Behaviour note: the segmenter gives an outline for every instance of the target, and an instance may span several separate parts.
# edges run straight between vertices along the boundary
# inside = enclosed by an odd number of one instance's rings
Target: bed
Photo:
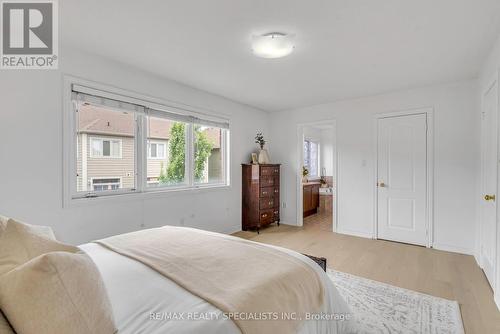
[[[217,303],[210,302],[200,296],[199,291],[187,289],[153,265],[141,260],[134,259],[130,254],[125,254],[110,248],[108,243],[97,241],[78,246],[92,261],[101,277],[109,302],[110,310],[118,333],[159,333],[259,333],[270,332],[269,322],[265,321],[261,331],[258,326],[242,327],[241,322],[227,316],[227,310],[221,310]],[[349,333],[354,331],[354,323],[350,310],[326,274],[317,263],[303,255],[284,248],[244,241],[247,246],[261,248],[301,263],[308,267],[318,279],[321,285],[322,301],[319,309],[314,310],[306,319],[300,319],[298,328],[292,331],[284,325],[282,333],[292,332],[303,333]],[[211,237],[221,241],[241,243],[241,239],[235,237],[199,230],[180,228],[182,233],[189,235],[194,233],[203,237]],[[293,277],[280,276],[283,277],[271,277],[271,281],[281,281],[286,286],[286,281],[293,281]],[[153,234],[158,236],[159,230],[143,232],[148,238]],[[271,297],[285,300],[292,297],[283,295]],[[139,232],[131,233],[128,238],[136,236]],[[296,294],[297,290],[290,290],[290,294]],[[258,283],[253,291],[258,291]],[[270,318],[264,320],[274,321]],[[267,261],[264,259],[255,261]]]
[[[207,334],[240,333],[238,327],[230,320],[211,318],[207,316],[223,313],[215,307],[184,289],[146,265],[114,252],[96,243],[89,243],[80,246],[92,259],[97,266],[105,284],[112,307],[113,313],[119,332],[124,334],[141,333],[159,334],[164,333],[203,333]],[[268,246],[287,253],[291,256],[299,258],[313,268],[321,277],[325,287],[325,301],[323,312],[327,314],[350,314],[349,309],[327,276],[315,262],[300,254],[283,248]],[[348,333],[350,321],[318,321],[305,321],[299,333]],[[194,321],[186,318],[191,314],[200,314],[199,320]]]

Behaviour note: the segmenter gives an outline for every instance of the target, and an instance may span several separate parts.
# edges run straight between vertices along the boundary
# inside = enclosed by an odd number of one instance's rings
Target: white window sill
[[[218,191],[225,191],[233,189],[231,185],[222,185],[203,185],[192,187],[185,187],[162,189],[151,189],[141,192],[136,192],[132,191],[118,194],[110,194],[94,197],[86,197],[72,198],[65,201],[64,206],[65,208],[76,207],[106,203],[117,203],[131,201],[144,200],[158,198],[166,198],[171,196],[183,194],[184,195],[195,194]]]

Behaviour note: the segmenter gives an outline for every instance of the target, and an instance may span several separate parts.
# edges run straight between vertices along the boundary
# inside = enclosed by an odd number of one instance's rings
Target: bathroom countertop
[[[310,185],[321,185],[321,182],[309,182],[305,183],[302,183],[303,186]]]

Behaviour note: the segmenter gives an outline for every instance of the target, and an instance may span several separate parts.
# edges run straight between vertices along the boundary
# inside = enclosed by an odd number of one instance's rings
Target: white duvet
[[[240,333],[239,328],[218,309],[142,263],[116,253],[95,243],[90,243],[79,246],[93,259],[101,274],[113,309],[114,318],[120,334],[133,334],[144,333],[151,334],[180,333],[198,333],[209,334]],[[344,320],[321,320],[320,318],[340,319],[351,316],[349,308],[328,277],[317,264],[308,258],[297,253],[283,248],[269,246],[301,259],[317,271],[323,281],[325,294],[323,309],[321,314],[315,314],[315,319],[303,321],[299,334],[320,333],[338,334],[351,332],[354,321]]]

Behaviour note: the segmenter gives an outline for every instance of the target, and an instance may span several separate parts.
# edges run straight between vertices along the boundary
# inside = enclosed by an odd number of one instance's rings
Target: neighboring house
[[[98,191],[113,190],[123,188],[131,188],[135,187],[134,164],[134,150],[135,122],[133,113],[111,111],[106,109],[86,104],[79,107],[78,118],[77,155],[77,191]],[[151,186],[158,183],[162,168],[165,172],[168,165],[169,141],[172,121],[150,117],[148,127],[148,138],[147,181]],[[221,141],[219,129],[207,128],[205,132],[213,147],[211,155],[208,159],[204,182],[219,177],[222,173],[220,146]]]
[[[212,144],[212,150],[211,154],[208,159],[207,163],[207,167],[205,170],[205,178],[204,182],[212,181],[216,180],[222,182],[223,173],[222,172],[222,166],[221,143],[221,133],[220,129],[214,128],[207,128],[204,132],[207,137],[208,141]]]

